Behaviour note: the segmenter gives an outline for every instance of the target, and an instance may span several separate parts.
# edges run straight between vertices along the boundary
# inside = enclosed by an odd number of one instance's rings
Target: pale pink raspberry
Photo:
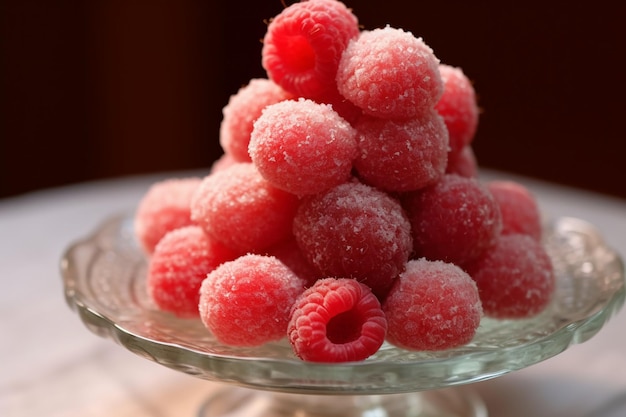
[[[276,187],[300,196],[317,193],[347,181],[351,177],[352,163],[357,154],[356,131],[328,105],[320,104],[308,99],[284,101],[267,107],[254,125],[249,146],[249,153],[253,162],[263,177]]]
[[[440,98],[443,91],[443,85],[438,67],[439,62],[432,50],[421,38],[417,38],[409,32],[387,26],[384,28],[361,32],[358,38],[351,41],[342,56],[337,73],[337,86],[340,93],[349,100],[362,109],[364,113],[383,118],[406,119],[415,117],[426,109],[432,108]]]
[[[387,340],[394,345],[411,350],[441,350],[453,348],[466,344],[473,338],[480,323],[483,311],[477,286],[469,275],[456,265],[439,261],[429,261],[425,259],[409,261],[404,272],[398,277],[383,304],[383,309],[388,321],[388,331]]]
[[[149,260],[147,283],[148,293],[159,309],[173,313],[180,317],[198,317],[199,290],[202,282],[211,271],[224,262],[234,259],[237,254],[205,233],[198,225],[192,225],[170,231],[160,240]]]
[[[359,154],[354,163],[360,178],[365,182],[387,191],[405,192],[420,189],[435,182],[442,177],[446,169],[448,157],[448,133],[442,118],[433,110],[429,110],[412,119],[406,120],[381,119],[369,116],[362,116],[355,125],[357,136]]]
[[[248,147],[254,121],[259,117],[266,106],[291,98],[293,97],[270,79],[251,79],[247,85],[239,89],[237,93],[231,96],[228,103],[223,109],[223,116],[220,128],[219,142],[225,153],[231,155],[233,160],[241,162],[249,162]]]
[[[278,259],[268,256],[249,254],[224,263],[209,273],[201,285],[199,299],[199,312],[203,325],[222,343],[233,346],[257,346],[286,337],[292,307],[298,297],[304,290],[303,281]]]
[[[140,201],[134,216],[134,230],[138,241],[147,254],[151,254],[161,238],[169,231],[192,224],[190,204],[192,197],[201,182],[201,178],[190,177],[188,178],[173,178],[159,181],[151,185]]]
[[[191,200],[191,218],[210,235],[230,247],[243,253],[261,251],[283,240],[291,237],[292,222],[298,205],[297,197],[273,186],[264,179],[252,163],[238,163],[205,176]]]

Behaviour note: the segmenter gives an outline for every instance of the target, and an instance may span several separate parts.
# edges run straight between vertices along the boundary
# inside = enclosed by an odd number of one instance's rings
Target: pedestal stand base
[[[450,389],[401,394],[375,395],[316,395],[275,393],[234,387],[228,387],[217,392],[203,405],[198,417],[487,417],[487,411],[483,403],[479,398],[464,390]]]

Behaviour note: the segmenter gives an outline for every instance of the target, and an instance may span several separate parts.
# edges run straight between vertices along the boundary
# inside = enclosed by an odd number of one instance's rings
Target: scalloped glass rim
[[[219,344],[197,319],[180,319],[155,308],[145,291],[146,258],[134,239],[131,216],[119,215],[106,220],[93,234],[67,248],[61,264],[66,301],[78,314],[88,329],[99,336],[112,339],[134,353],[168,367],[208,380],[225,382],[247,387],[275,391],[320,394],[380,394],[418,391],[441,388],[489,379],[540,362],[592,337],[624,303],[624,265],[618,254],[606,245],[598,231],[589,223],[579,219],[565,217],[555,219],[547,224],[544,242],[557,271],[557,290],[551,305],[537,317],[520,320],[497,320],[484,318],[473,342],[460,348],[437,352],[411,352],[385,344],[377,354],[362,362],[338,364],[317,364],[304,362],[294,356],[288,343],[283,341],[256,348],[235,348]]]

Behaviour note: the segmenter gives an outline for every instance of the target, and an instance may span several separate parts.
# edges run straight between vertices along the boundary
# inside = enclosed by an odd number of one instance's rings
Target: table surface
[[[132,211],[150,184],[163,178],[188,175],[180,173],[161,174],[88,183],[37,192],[0,201],[0,272],[2,289],[0,295],[0,416],[5,417],[131,417],[193,417],[202,403],[220,384],[202,380],[175,371],[139,357],[107,339],[99,338],[87,330],[74,312],[65,305],[59,268],[62,253],[70,243],[92,231],[102,220],[115,213]],[[470,386],[485,400],[491,416],[504,417],[597,417],[623,415],[599,412],[606,404],[616,400],[626,400],[626,312],[624,308],[591,340],[572,347],[560,355],[520,371]],[[579,217],[596,225],[608,243],[624,257],[626,253],[626,201],[498,172],[483,173],[484,178],[512,179],[524,183],[535,193],[543,211],[554,215]]]

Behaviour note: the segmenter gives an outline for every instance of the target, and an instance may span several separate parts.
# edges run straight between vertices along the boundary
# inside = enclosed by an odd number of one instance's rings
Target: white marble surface
[[[0,417],[180,417],[195,416],[200,405],[219,385],[173,371],[134,355],[111,341],[99,338],[88,331],[64,302],[59,267],[60,257],[69,243],[91,231],[102,220],[113,213],[132,210],[151,182],[174,174],[165,174],[84,184],[38,192],[0,201]],[[608,401],[626,393],[626,311],[623,310],[594,338],[546,361],[517,372],[472,386],[485,400],[492,417],[600,417],[599,409]],[[624,256],[626,252],[626,201],[497,173],[488,173],[487,177],[512,178],[525,182],[537,195],[542,208],[549,213],[579,217],[594,223],[604,235],[607,242]],[[606,417],[626,414],[601,414]]]

